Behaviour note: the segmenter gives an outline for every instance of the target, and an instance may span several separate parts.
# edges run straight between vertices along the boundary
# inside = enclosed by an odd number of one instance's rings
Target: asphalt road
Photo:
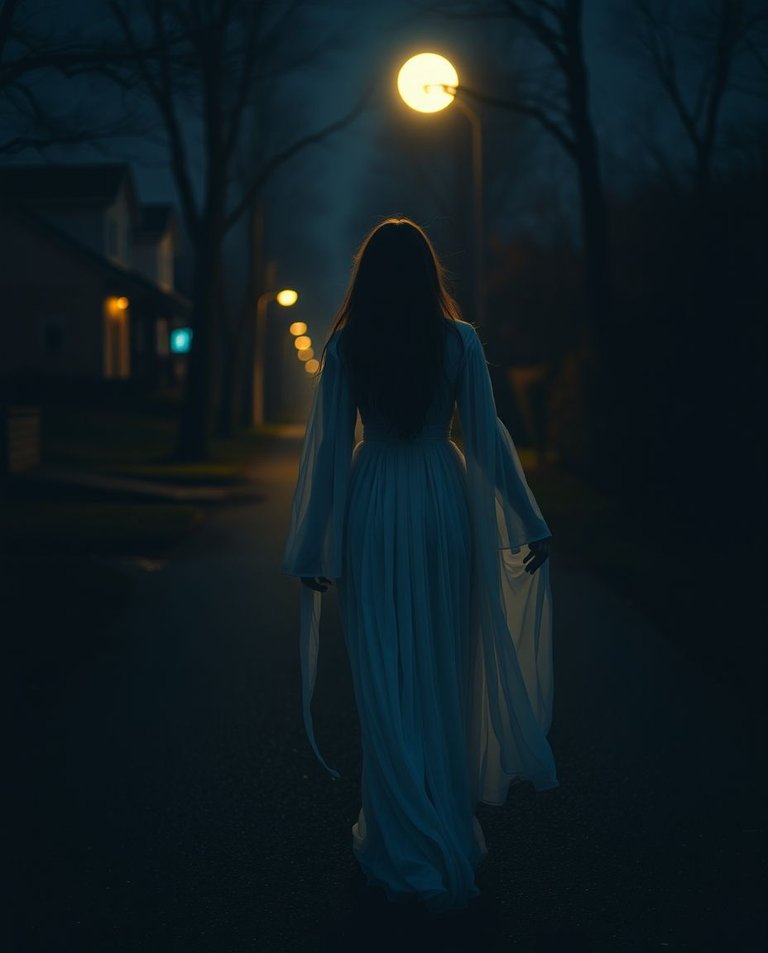
[[[513,788],[505,808],[479,808],[490,853],[478,877],[483,899],[478,913],[439,923],[387,907],[357,890],[350,830],[359,810],[359,731],[334,589],[326,595],[314,719],[321,750],[344,777],[336,783],[323,774],[306,741],[301,723],[298,654],[298,582],[279,573],[300,443],[283,439],[270,444],[257,473],[264,501],[215,508],[205,526],[159,565],[124,567],[136,577],[136,597],[117,619],[93,632],[84,601],[82,630],[56,631],[54,608],[47,638],[58,640],[58,652],[13,674],[14,728],[6,762],[5,865],[10,877],[2,949],[22,953],[202,951],[213,953],[396,949],[531,951],[536,953],[724,951],[757,953],[767,948],[760,876],[764,827],[754,715],[724,688],[696,670],[615,594],[555,551],[552,562],[555,603],[555,710],[550,737],[562,787],[539,795],[527,784]],[[5,628],[7,638],[39,638],[18,620]]]

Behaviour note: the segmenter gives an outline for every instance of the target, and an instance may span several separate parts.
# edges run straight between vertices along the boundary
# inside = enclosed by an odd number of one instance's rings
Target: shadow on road
[[[429,912],[417,903],[397,904],[387,901],[382,890],[364,885],[359,874],[355,873],[349,879],[348,888],[352,902],[352,913],[345,919],[328,925],[307,949],[317,953],[332,950],[411,953],[410,951],[439,950],[443,953],[509,953],[516,950],[534,953],[591,953],[595,950],[594,941],[569,928],[559,928],[555,923],[535,940],[525,939],[518,942],[508,934],[501,905],[487,893],[482,893],[469,909],[439,914]]]

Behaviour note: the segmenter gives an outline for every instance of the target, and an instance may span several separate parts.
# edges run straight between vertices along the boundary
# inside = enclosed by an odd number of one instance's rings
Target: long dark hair
[[[365,238],[355,256],[351,281],[329,337],[345,327],[340,343],[342,360],[347,371],[353,396],[362,414],[372,412],[383,418],[402,437],[414,436],[422,429],[444,368],[445,337],[450,328],[462,339],[454,322],[461,317],[459,307],[447,289],[444,270],[432,244],[422,228],[408,218],[387,218],[372,229]]]

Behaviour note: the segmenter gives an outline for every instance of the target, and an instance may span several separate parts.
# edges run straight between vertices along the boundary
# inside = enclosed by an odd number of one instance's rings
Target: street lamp
[[[278,291],[266,291],[259,295],[256,305],[256,316],[255,355],[253,377],[253,424],[258,425],[264,424],[264,365],[266,341],[266,327],[267,309],[270,302],[275,301],[284,308],[292,307],[298,301],[298,293],[292,289],[283,289]]]
[[[461,90],[457,73],[450,61],[438,54],[428,52],[415,55],[405,62],[399,70],[397,81],[398,91],[402,99],[410,108],[423,113],[434,113],[442,110],[454,103],[470,122],[472,141],[473,208],[474,228],[475,321],[482,327],[484,316],[483,195],[483,164],[482,123],[479,115],[459,94]]]

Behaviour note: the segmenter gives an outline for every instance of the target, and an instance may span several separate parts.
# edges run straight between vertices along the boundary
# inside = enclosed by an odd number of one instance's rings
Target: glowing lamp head
[[[284,289],[276,293],[275,299],[282,307],[290,307],[296,304],[298,298],[298,294],[295,290],[289,289]]]
[[[116,299],[115,303],[116,307],[120,310],[127,310],[129,306],[129,300],[126,296],[121,296]]]
[[[303,322],[294,322],[289,326],[289,330],[292,335],[297,336],[305,334],[307,330],[307,325]]]
[[[398,73],[397,84],[400,96],[408,106],[417,111],[425,113],[437,112],[452,104],[459,83],[457,71],[448,60],[438,54],[430,53],[420,53],[407,60]]]
[[[303,364],[305,371],[309,374],[313,374],[318,370],[320,365],[318,359],[312,358]]]

